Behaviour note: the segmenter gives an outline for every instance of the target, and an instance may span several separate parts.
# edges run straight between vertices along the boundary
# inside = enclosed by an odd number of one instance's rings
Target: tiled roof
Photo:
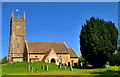
[[[70,55],[70,57],[78,57],[73,48],[68,48]]]
[[[29,52],[30,53],[46,53],[52,49],[53,48],[56,53],[69,53],[69,52],[64,42],[38,42],[26,41],[27,49]]]

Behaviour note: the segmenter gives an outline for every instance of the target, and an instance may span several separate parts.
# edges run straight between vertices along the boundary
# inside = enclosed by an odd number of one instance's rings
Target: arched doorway
[[[51,63],[55,63],[55,59],[53,57],[51,60]]]

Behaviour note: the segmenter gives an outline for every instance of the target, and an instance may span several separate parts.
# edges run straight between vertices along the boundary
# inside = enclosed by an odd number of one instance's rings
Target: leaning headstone
[[[71,65],[70,67],[70,71],[73,71],[73,69]]]
[[[45,70],[48,71],[48,65],[45,65]]]
[[[43,71],[44,69],[45,71],[45,66],[44,65],[41,66]]]
[[[30,70],[30,65],[28,65],[28,70]]]

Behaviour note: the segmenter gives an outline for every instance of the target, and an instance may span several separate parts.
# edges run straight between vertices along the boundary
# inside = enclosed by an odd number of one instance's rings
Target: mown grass
[[[63,66],[60,68],[57,67],[59,66],[53,63],[37,62],[32,63],[22,62],[13,62],[15,63],[11,63],[3,65],[2,66],[2,73],[3,75],[12,74],[10,73],[14,74],[15,72],[15,74],[20,73],[27,73],[32,71],[28,70],[28,65],[30,65],[30,67],[33,67],[33,72],[36,72],[36,69],[38,69],[38,72],[46,72],[46,70],[42,70],[42,65],[45,65],[43,66],[48,65],[49,71],[54,70],[64,70],[64,67]],[[67,68],[68,70],[68,67]]]
[[[2,65],[2,74],[5,75],[120,75],[120,71],[117,70],[120,68],[120,67],[114,66],[108,66],[105,68],[93,68],[95,69],[89,68],[85,68],[84,70],[84,67],[78,68],[73,68],[73,71],[70,71],[68,66],[65,70],[63,66],[61,67],[63,68],[58,68],[58,65],[57,65],[53,63],[37,62],[32,63],[20,62],[14,62],[16,63],[5,64],[7,65]],[[49,71],[46,71],[41,69],[41,65],[48,65],[49,69]],[[34,70],[32,71],[34,72],[29,71],[28,68],[28,64],[30,64],[31,68],[32,66]],[[34,71],[37,69],[38,69],[38,72]]]

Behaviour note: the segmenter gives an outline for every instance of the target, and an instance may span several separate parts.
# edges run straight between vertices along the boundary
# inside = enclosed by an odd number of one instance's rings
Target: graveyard
[[[69,66],[57,65],[53,63],[37,62],[32,63],[22,62],[14,62],[16,63],[3,64],[2,67],[2,75],[120,75],[120,71],[117,70],[120,69],[120,67],[116,66],[108,66],[105,68],[87,68],[82,66],[78,66],[78,68],[74,68]]]

